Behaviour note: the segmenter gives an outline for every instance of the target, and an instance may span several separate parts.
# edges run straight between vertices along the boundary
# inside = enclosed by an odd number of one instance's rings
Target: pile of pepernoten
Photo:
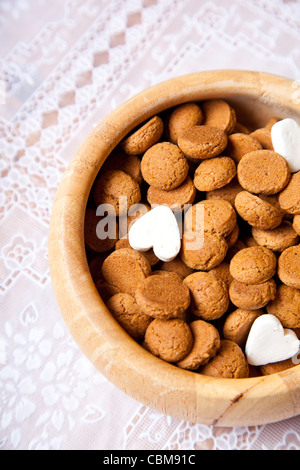
[[[238,378],[271,374],[299,364],[300,311],[300,128],[293,119],[271,118],[264,126],[254,129],[239,121],[235,109],[225,99],[212,99],[204,102],[185,103],[153,117],[132,131],[109,156],[95,180],[86,210],[85,229],[86,252],[92,276],[99,293],[117,322],[143,347],[156,356],[179,367],[215,377]]]

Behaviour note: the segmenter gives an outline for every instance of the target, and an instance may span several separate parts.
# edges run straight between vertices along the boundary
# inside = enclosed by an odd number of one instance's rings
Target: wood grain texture
[[[262,377],[243,379],[217,379],[180,369],[153,356],[131,339],[112,317],[96,290],[90,274],[85,253],[83,234],[84,212],[92,184],[101,166],[113,148],[138,124],[172,106],[186,102],[221,97],[228,99],[238,108],[242,116],[250,105],[257,125],[265,123],[268,118],[275,115],[288,116],[300,119],[300,106],[292,102],[292,82],[284,78],[257,72],[220,70],[186,75],[154,86],[127,101],[103,120],[86,139],[77,151],[64,174],[53,205],[49,236],[49,257],[51,277],[58,304],[66,324],[79,347],[100,372],[121,390],[149,407],[177,418],[208,425],[223,426],[243,426],[265,424],[295,416],[300,413],[300,365],[280,373]]]

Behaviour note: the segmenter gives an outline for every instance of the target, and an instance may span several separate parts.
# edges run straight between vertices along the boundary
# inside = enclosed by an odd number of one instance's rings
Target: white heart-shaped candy
[[[290,329],[284,329],[280,321],[276,316],[269,314],[263,314],[256,319],[252,325],[247,340],[245,348],[245,353],[249,364],[258,366],[281,361],[291,358],[299,352],[300,343],[294,331]]]
[[[139,218],[130,228],[128,236],[130,246],[134,249],[140,251],[146,251],[153,248],[154,253],[161,261],[170,261],[176,257],[180,250],[181,243],[179,227],[175,215],[169,207],[165,206],[157,206]]]
[[[283,156],[287,162],[292,173],[296,172],[300,170],[300,127],[294,119],[290,118],[286,118],[277,122],[272,126],[271,131],[271,137],[274,150],[276,152]]]

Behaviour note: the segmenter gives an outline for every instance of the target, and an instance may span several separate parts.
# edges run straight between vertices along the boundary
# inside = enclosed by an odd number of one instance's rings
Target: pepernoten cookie
[[[188,231],[183,233],[182,238],[181,249],[179,254],[183,262],[192,269],[197,270],[207,271],[216,267],[223,261],[227,253],[228,247],[227,243],[224,237],[214,233],[206,232],[198,232]]]
[[[141,169],[144,180],[150,185],[163,190],[173,190],[182,184],[188,175],[189,168],[188,163],[183,152],[179,148],[178,146],[169,142],[162,142],[154,145],[144,153],[141,163]]]
[[[190,304],[190,295],[189,290],[180,277],[171,273],[166,272],[163,276],[158,274],[153,274],[143,280],[138,284],[134,294],[137,302],[142,311],[148,315],[155,318],[165,319],[164,320],[178,317],[187,310]]]
[[[129,155],[120,150],[114,150],[109,156],[105,162],[102,168],[102,172],[113,170],[121,170],[130,175],[138,184],[142,183],[141,165],[140,158],[136,155]]]
[[[293,174],[287,186],[279,193],[278,200],[280,207],[286,212],[293,215],[300,214],[300,171]]]
[[[300,235],[300,215],[295,215],[293,218],[293,228],[298,235]]]
[[[142,154],[147,150],[153,145],[158,142],[162,135],[164,127],[162,119],[158,116],[155,116],[152,118],[132,133],[121,142],[121,147],[127,154],[134,155],[138,155]]]
[[[88,250],[94,251],[98,253],[103,253],[112,249],[115,245],[118,239],[118,222],[112,217],[105,220],[105,222],[103,218],[96,215],[96,208],[87,208],[85,215],[84,230],[85,243]],[[102,219],[105,223],[105,225],[99,234],[97,232],[97,227],[99,223],[101,224]],[[108,224],[110,228],[108,233]]]
[[[277,272],[278,276],[283,283],[287,285],[295,288],[300,289],[300,245],[296,245],[285,249],[280,255],[278,259],[278,267]]]
[[[208,200],[213,199],[224,200],[230,202],[230,203],[234,208],[235,206],[235,199],[238,193],[242,191],[243,191],[243,189],[239,183],[236,177],[234,177],[231,181],[231,182],[221,188],[206,192],[206,199]]]
[[[225,148],[227,144],[227,135],[223,130],[204,125],[199,125],[197,126],[193,126],[188,128],[179,135],[178,140],[178,145],[187,157],[197,161],[197,160],[201,160],[214,157],[220,154]]]
[[[229,298],[226,284],[221,280],[209,273],[198,271],[186,277],[183,282],[189,289],[191,297],[191,310],[193,314],[205,320],[214,320],[221,317],[227,310],[229,305]]]
[[[201,107],[203,111],[204,115],[204,123],[205,125],[223,130],[225,133],[230,134],[235,127],[236,123],[236,114],[234,108],[226,101],[222,99],[213,99],[202,102]]]
[[[108,256],[104,261],[102,265],[102,274],[105,281],[115,287],[121,292],[125,292],[134,295],[137,285],[151,274],[151,267],[149,261],[140,253],[130,248],[122,248],[112,252]]]
[[[172,143],[177,144],[178,138],[181,132],[188,128],[193,126],[202,124],[203,120],[203,114],[201,108],[198,104],[193,102],[188,102],[190,103],[185,103],[176,107],[171,113],[168,120],[167,131],[169,138]]]
[[[235,226],[233,229],[225,238],[226,241],[229,249],[231,248],[237,243],[240,231],[238,223],[237,222]]]
[[[237,165],[242,157],[251,151],[260,150],[263,148],[259,141],[252,136],[247,134],[238,132],[239,133],[234,133],[228,136],[228,142],[227,146],[225,150],[225,154],[229,156],[234,160]]]
[[[183,262],[179,256],[177,256],[177,257],[170,261],[166,262],[161,262],[159,265],[159,269],[163,271],[170,272],[172,272],[178,275],[183,279],[193,272],[193,269],[189,267]]]
[[[147,193],[147,199],[150,205],[154,206],[157,205],[165,205],[169,206],[172,210],[177,211],[182,211],[185,205],[193,204],[196,194],[196,189],[194,184],[190,176],[187,176],[183,183],[176,188],[168,191],[153,186],[149,186]]]
[[[236,166],[234,161],[229,157],[224,156],[220,156],[205,160],[198,166],[194,174],[194,184],[196,188],[200,191],[212,191],[220,188],[230,183],[236,174]]]
[[[267,305],[269,301],[274,300],[276,295],[276,284],[273,278],[272,278],[262,283],[256,284],[246,284],[235,279],[234,278],[229,287],[229,297],[233,304],[237,307],[246,310],[254,310],[263,308]]]
[[[252,132],[251,132],[250,136],[256,139],[261,145],[263,149],[271,150],[275,150],[274,149],[271,136],[271,130],[265,127],[263,128],[259,128]]]
[[[248,284],[258,284],[266,281],[275,275],[277,266],[277,259],[273,252],[267,248],[259,246],[250,247],[244,248],[234,255],[230,262],[230,272],[233,278],[241,282]]]
[[[117,321],[124,329],[130,336],[137,340],[142,339],[144,336],[147,328],[153,319],[147,315],[142,312],[133,296],[127,293],[118,293],[109,298],[106,305],[114,317]]]
[[[159,357],[167,362],[177,362],[181,360],[189,354],[193,346],[193,337],[189,325],[184,320],[177,318],[166,320],[158,319],[154,319],[147,328],[145,335],[145,342],[147,347],[154,355]]]
[[[235,201],[235,208],[238,213],[242,219],[249,223],[249,225],[263,229],[272,229],[278,227],[282,221],[282,212],[277,208],[259,197],[258,196],[247,191],[242,191],[237,194]]]
[[[158,263],[159,259],[155,254],[152,248],[150,250],[143,252],[142,253],[142,254],[148,261],[151,266],[152,267],[156,265]],[[115,245],[115,249],[118,250],[123,248],[127,248],[132,249],[131,247],[127,236],[124,236],[117,241]]]
[[[224,339],[220,343],[220,347],[218,352],[212,360],[207,364],[200,368],[199,372],[205,375],[216,377],[231,378],[247,378],[249,375],[249,367],[245,356],[242,350],[238,344],[230,340]]]
[[[213,200],[203,200],[191,206],[185,214],[184,222],[185,230],[196,232],[205,229],[203,231],[217,234],[226,237],[232,232],[236,225],[237,218],[236,213],[232,206],[228,201],[211,199]]]
[[[125,215],[131,206],[140,202],[141,198],[141,193],[139,184],[128,174],[121,170],[108,170],[101,175],[96,181],[94,186],[93,193],[94,201],[97,206],[107,204],[108,209],[113,208],[116,216]]]
[[[261,150],[253,151],[243,156],[237,167],[237,173],[238,181],[244,189],[252,193],[259,194],[261,193],[269,195],[275,194],[281,191],[286,186],[290,179],[290,172],[287,161],[279,154],[273,151],[263,149]]]
[[[284,219],[281,224],[277,227],[273,229],[269,230],[264,230],[256,227],[252,227],[252,235],[257,244],[265,247],[275,252],[281,252],[285,249],[291,246],[295,245],[299,243],[299,236],[293,227],[292,223]]]
[[[282,361],[268,364],[260,366],[260,371],[263,376],[282,372],[295,366],[295,365],[292,359],[289,359]]]
[[[249,332],[253,323],[258,317],[264,313],[262,309],[252,310],[246,310],[239,308],[229,314],[226,318],[223,327],[223,332],[224,338],[233,341],[238,344],[242,348],[244,348]]]
[[[269,303],[266,307],[268,313],[276,316],[280,321],[284,328],[300,328],[300,290],[296,288],[288,286],[284,284],[280,284],[277,288],[276,296],[274,300]]]
[[[176,365],[184,369],[193,370],[197,370],[201,366],[205,364],[212,358],[215,356],[220,346],[220,336],[217,329],[210,323],[206,322],[202,320],[195,320],[190,323],[189,326],[191,330],[193,338],[193,346],[189,354],[182,360],[177,362]]]
[[[228,288],[233,279],[233,278],[230,272],[230,264],[225,261],[221,263],[216,267],[210,270],[209,273],[213,275],[217,278],[223,281],[227,287]]]

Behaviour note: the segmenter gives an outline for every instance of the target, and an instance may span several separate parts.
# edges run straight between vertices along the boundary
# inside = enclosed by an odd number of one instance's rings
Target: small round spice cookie
[[[258,284],[266,281],[275,275],[277,264],[277,259],[274,253],[267,248],[260,246],[254,246],[245,248],[237,252],[230,261],[230,272],[233,278],[241,282],[248,284]]]
[[[171,277],[169,276],[174,276],[176,278],[183,281],[182,276],[181,277],[178,273],[171,271],[169,271],[161,269],[154,269],[156,270],[152,271],[151,276],[157,275]]]
[[[187,157],[196,160],[200,160],[214,157],[220,154],[225,148],[227,144],[227,134],[220,129],[214,128],[204,125],[199,125],[190,127],[181,133],[178,138],[178,145]]]
[[[277,288],[276,296],[274,300],[272,301],[266,306],[268,314],[272,314],[279,318],[281,323],[284,328],[300,328],[300,290],[293,287],[288,286],[284,284],[280,284]]]
[[[147,193],[147,199],[150,205],[166,205],[170,207],[173,211],[182,211],[185,205],[193,203],[196,195],[196,189],[192,180],[188,175],[181,185],[174,189],[168,191],[157,188],[153,186],[149,186]]]
[[[227,146],[225,150],[226,155],[230,156],[234,160],[237,165],[242,157],[251,151],[260,150],[262,149],[262,145],[255,138],[250,135],[243,133],[237,132],[239,133],[234,133],[228,136],[228,142]]]
[[[207,191],[206,194],[206,198],[207,200],[214,199],[218,199],[225,200],[231,203],[232,206],[235,207],[235,199],[237,194],[243,190],[236,177],[234,177],[232,181],[228,184],[226,185],[221,188],[211,191]]]
[[[249,135],[253,137],[254,137],[261,145],[263,149],[271,150],[275,150],[274,149],[272,142],[271,133],[270,129],[263,127],[265,128],[259,128],[254,131]]]
[[[281,224],[282,220],[282,212],[274,206],[257,196],[247,191],[242,191],[237,194],[235,201],[235,208],[241,218],[248,222],[249,225],[263,229],[271,229],[275,228]]]
[[[185,264],[180,258],[178,255],[177,257],[170,261],[166,262],[161,262],[159,266],[159,269],[163,271],[172,272],[177,274],[183,279],[193,272],[193,269],[192,269],[186,265]]]
[[[151,274],[151,267],[149,261],[140,253],[130,248],[122,248],[111,253],[104,261],[102,267],[102,274],[105,281],[114,286],[121,292],[125,292],[134,295],[134,293],[138,284]]]
[[[295,288],[300,289],[300,245],[296,245],[285,249],[280,255],[278,259],[278,267],[277,272],[278,276],[283,283],[287,285]]]
[[[237,219],[235,211],[230,203],[224,200],[215,200],[203,200],[191,206],[185,214],[184,224],[187,231],[197,231],[202,230],[224,236],[225,237],[231,233],[235,227]]]
[[[96,180],[93,191],[93,195],[95,203],[98,206],[103,204],[107,205],[107,211],[111,206],[112,210],[112,214],[117,216],[126,214],[128,209],[131,205],[139,203],[141,199],[141,194],[139,185],[130,175],[121,170],[110,170],[105,172]]]
[[[138,304],[144,313],[152,317],[166,320],[167,319],[179,317],[190,305],[190,297],[189,290],[183,282],[181,278],[170,273],[165,273],[165,275],[153,274],[140,282],[135,291],[135,297]]]
[[[250,134],[250,130],[245,125],[240,122],[236,122],[235,128],[233,129],[232,134],[237,133],[241,133],[249,135]]]
[[[278,197],[278,201],[281,208],[286,212],[290,214],[296,215],[300,215],[300,170],[296,173],[292,174],[291,178],[289,182],[285,188],[279,193]]]
[[[102,277],[101,270],[103,262],[107,255],[105,252],[103,253],[97,253],[97,255],[89,261],[89,268],[91,276],[94,282],[99,278]]]
[[[245,247],[257,246],[258,244],[253,237],[254,236],[248,235],[245,236],[241,238],[243,239],[241,240],[245,245]]]
[[[107,302],[112,296],[118,293],[119,293],[119,289],[116,287],[108,283],[104,280],[102,276],[95,281],[95,286],[103,302]]]
[[[235,127],[236,123],[236,115],[235,111],[225,100],[221,99],[213,99],[202,102],[201,105],[204,115],[204,124],[212,127],[220,129],[229,134],[232,132]]]
[[[253,151],[243,156],[237,167],[237,175],[239,182],[244,189],[252,193],[258,194],[260,193],[267,194],[275,194],[281,191],[288,183],[290,179],[290,171],[287,161],[279,154],[273,151],[263,149],[261,150]]]
[[[121,147],[127,154],[136,155],[142,154],[152,146],[158,142],[162,135],[164,126],[162,120],[159,116],[155,116],[152,118],[132,133],[121,142]]]
[[[227,311],[229,304],[228,290],[224,282],[207,272],[198,271],[186,277],[183,282],[189,289],[191,297],[191,310],[193,314],[205,320],[211,321],[219,318]]]
[[[233,378],[231,379],[240,378],[247,378],[249,375],[249,368],[247,360],[242,350],[238,344],[230,340],[224,339],[220,343],[220,347],[218,352],[215,357],[204,366],[200,368],[199,372],[205,375],[214,377]]]
[[[202,161],[195,171],[194,176],[194,184],[196,188],[200,191],[212,191],[220,188],[230,183],[236,174],[236,166],[234,161],[229,157],[223,156],[219,156],[221,157],[216,157]]]
[[[246,246],[244,242],[242,240],[238,239],[234,245],[229,248],[228,249],[225,259],[225,263],[226,262],[230,263],[231,259],[241,250],[245,248],[246,248]]]
[[[87,249],[100,253],[108,251],[114,247],[118,239],[118,223],[115,217],[100,217],[96,215],[96,208],[87,208],[85,213],[84,232],[84,236],[85,242]]]
[[[271,130],[272,126],[277,122],[281,120],[281,119],[275,116],[271,117],[270,117],[264,126],[266,128],[270,130]]]
[[[299,236],[294,229],[292,224],[288,221],[283,220],[281,224],[277,227],[273,229],[269,230],[263,230],[256,227],[252,227],[252,235],[257,244],[264,247],[268,248],[273,251],[277,252],[281,252],[285,249],[291,246],[295,245],[299,243]]]
[[[216,267],[210,270],[209,269],[209,273],[213,275],[218,279],[222,280],[228,288],[233,279],[232,275],[231,275],[229,267],[230,267],[229,263],[228,263],[224,261]]]
[[[178,146],[169,142],[162,142],[154,145],[145,152],[141,162],[141,169],[144,180],[150,185],[152,185],[163,190],[173,190],[182,184],[188,175],[189,166],[185,156]]]
[[[292,219],[293,216],[282,209],[280,206],[278,199],[280,193],[276,193],[278,194],[271,195],[259,194],[258,196],[265,201],[270,203],[270,204],[278,209],[282,214],[283,218],[288,219]]]
[[[211,324],[205,321],[201,320],[195,320],[189,324],[193,337],[193,346],[191,351],[185,358],[175,364],[182,369],[197,370],[201,366],[207,363],[211,358],[215,356],[220,346],[220,338],[218,330]]]
[[[262,309],[254,310],[245,310],[238,308],[229,314],[225,320],[223,327],[223,334],[224,338],[233,341],[238,344],[242,348],[244,348],[250,330],[253,323],[258,317],[264,313]]]
[[[146,331],[145,336],[145,340],[146,346],[151,353],[167,362],[173,363],[181,360],[189,354],[193,346],[193,337],[189,325],[182,319],[177,318],[167,320],[155,319],[151,322]]]
[[[238,223],[237,222],[234,228],[225,238],[226,241],[228,246],[228,249],[232,248],[234,246],[238,239],[240,230],[239,227]]]
[[[298,235],[300,235],[300,215],[295,215],[293,218],[293,228]]]
[[[142,181],[141,166],[140,158],[136,155],[129,155],[118,149],[114,149],[110,155],[109,155],[101,169],[101,173],[111,170],[121,170],[128,174],[140,185]]]
[[[259,368],[262,375],[264,376],[282,372],[293,367],[296,365],[291,358],[286,360],[282,361],[268,364],[264,365]]]
[[[130,336],[138,341],[144,337],[147,328],[153,319],[147,315],[142,312],[133,296],[127,293],[117,293],[111,297],[106,303],[107,307],[113,316],[117,321]]]
[[[152,248],[147,251],[142,251],[143,256],[147,259],[151,266],[152,267],[156,265],[158,263],[159,259],[155,254]],[[131,244],[130,246],[129,240],[127,236],[121,238],[116,242],[115,247],[116,250],[124,248],[128,248],[131,249]]]
[[[193,102],[188,102],[190,103],[185,103],[174,108],[169,117],[167,127],[167,131],[169,139],[172,143],[177,144],[179,134],[186,129],[193,126],[202,124],[203,118],[203,114],[201,108],[198,104]]]
[[[206,232],[203,233],[199,232],[183,232],[182,239],[181,249],[179,254],[183,262],[189,267],[195,270],[207,271],[216,267],[224,260],[227,252],[228,246],[224,238],[217,234]]]
[[[255,310],[260,309],[266,306],[269,301],[274,300],[276,293],[276,285],[273,278],[259,284],[248,284],[238,281],[234,279],[231,283],[229,287],[229,297],[232,302],[236,307],[247,310]]]

